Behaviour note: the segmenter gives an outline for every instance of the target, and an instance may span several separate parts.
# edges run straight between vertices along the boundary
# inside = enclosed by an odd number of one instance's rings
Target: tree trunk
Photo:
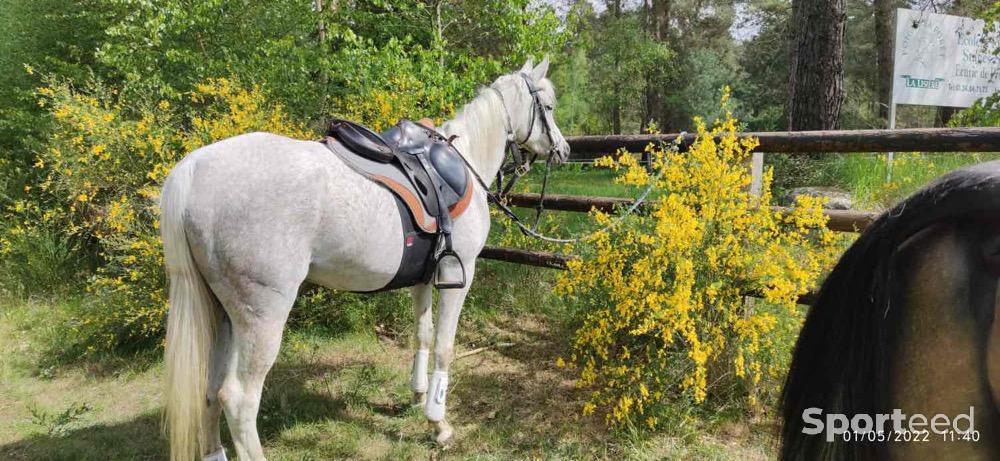
[[[655,120],[657,88],[655,86],[655,69],[646,69],[644,96],[644,101],[643,124],[648,123]],[[654,30],[652,8],[650,4],[650,0],[643,0],[643,26],[644,30],[650,37],[654,37]]]
[[[954,107],[938,106],[936,113],[934,127],[947,127],[951,119],[955,114],[959,110]]]
[[[612,134],[621,134],[621,107],[617,101],[612,108],[611,115],[612,130]]]
[[[879,116],[885,121],[884,127],[889,127],[889,107],[891,103],[894,29],[893,10],[893,0],[874,0],[874,35],[876,51],[877,79],[877,91]]]
[[[788,126],[790,131],[805,130],[829,130],[837,128],[843,99],[843,49],[845,10],[845,0],[793,0],[791,55],[788,107]]]
[[[620,83],[616,80],[613,87],[613,104],[611,112],[612,134],[621,134],[621,124],[622,102]],[[620,27],[621,7],[621,0],[611,0],[608,5],[615,20],[615,27]],[[614,79],[620,78],[621,73],[620,50],[616,49],[614,57]]]
[[[317,28],[318,39],[321,45],[325,44],[326,38],[326,27],[325,22],[323,19],[323,15],[324,7],[323,0],[314,0],[314,9],[316,10],[320,17]]]
[[[653,68],[647,78],[645,117],[646,121],[654,121],[662,132],[666,128],[666,118],[663,106],[663,94],[665,89],[663,85],[663,69]],[[669,39],[669,28],[671,0],[647,0],[646,6],[647,18],[646,24],[649,35],[652,39],[660,43],[667,43]]]

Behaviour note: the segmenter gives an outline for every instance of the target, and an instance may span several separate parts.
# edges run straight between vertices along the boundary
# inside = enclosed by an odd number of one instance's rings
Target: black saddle
[[[465,162],[449,140],[434,130],[405,119],[380,135],[361,125],[345,120],[334,120],[327,130],[326,145],[356,171],[394,191],[402,206],[407,209],[420,232],[434,236],[431,257],[412,253],[408,264],[406,250],[400,270],[416,273],[413,266],[428,259],[433,260],[421,274],[433,274],[435,268],[446,258],[455,258],[461,268],[462,263],[451,248],[451,220],[464,212],[471,198],[472,188]],[[465,286],[463,267],[461,282],[441,282],[440,278],[434,282],[440,288],[456,288]],[[402,274],[398,274],[386,289],[427,281],[428,277],[413,283],[409,280],[398,280]],[[440,240],[445,244],[438,250]]]
[[[431,128],[404,119],[380,135],[362,125],[343,120],[337,120],[331,123],[327,135],[335,138],[354,153],[379,163],[396,164],[401,167],[420,193],[421,200],[432,215],[437,216],[440,211],[436,195],[441,195],[445,207],[450,207],[459,201],[467,190],[469,178],[465,163],[448,140]],[[421,157],[425,157],[431,168],[427,168],[422,163]],[[434,182],[439,182],[447,187],[434,188]]]

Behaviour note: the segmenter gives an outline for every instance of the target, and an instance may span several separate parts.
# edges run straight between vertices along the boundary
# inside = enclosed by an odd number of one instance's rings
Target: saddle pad
[[[416,229],[412,213],[405,203],[397,195],[393,195],[402,219],[404,242],[403,251],[396,274],[388,284],[378,289],[360,292],[361,293],[374,293],[412,286],[423,283],[428,283],[432,278],[436,266],[434,255],[438,236]]]
[[[326,146],[346,163],[350,167],[367,178],[380,184],[392,191],[408,208],[417,226],[421,231],[432,234],[437,233],[437,221],[434,216],[425,206],[410,180],[394,163],[382,163],[360,156],[347,148],[336,139],[328,136],[324,142]],[[454,219],[463,214],[471,201],[473,188],[473,181],[467,181],[466,189],[455,204],[449,207],[449,215]]]

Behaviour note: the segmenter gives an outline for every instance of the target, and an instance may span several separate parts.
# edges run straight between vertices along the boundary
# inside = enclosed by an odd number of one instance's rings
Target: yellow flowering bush
[[[801,319],[796,297],[816,287],[821,275],[833,263],[841,247],[839,240],[827,227],[820,200],[801,196],[790,214],[782,214],[769,207],[771,172],[765,173],[762,197],[752,196],[747,161],[758,140],[736,137],[736,122],[729,113],[710,128],[696,118],[697,138],[686,154],[649,146],[655,173],[650,174],[630,153],[598,162],[621,173],[615,181],[632,186],[654,186],[649,212],[617,221],[602,212],[591,212],[598,223],[612,226],[576,246],[581,258],[570,261],[569,270],[557,281],[557,291],[580,311],[580,325],[572,341],[572,356],[556,365],[575,367],[579,373],[578,384],[593,390],[583,414],[602,413],[611,425],[655,427],[661,423],[658,411],[664,403],[677,398],[695,403],[735,397],[749,408],[757,408],[762,397],[771,398],[786,365]],[[763,299],[748,302],[748,293]]]
[[[69,320],[70,331],[65,332],[71,354],[120,349],[138,349],[157,342],[162,335],[167,304],[161,242],[159,238],[157,200],[161,184],[175,162],[194,149],[211,142],[255,130],[268,131],[306,139],[315,135],[300,125],[287,119],[281,106],[270,103],[260,88],[247,88],[230,79],[213,79],[202,83],[180,103],[195,109],[183,114],[168,100],[138,103],[123,100],[116,91],[97,84],[83,92],[55,80],[37,91],[40,103],[50,112],[55,127],[44,149],[38,152],[35,168],[43,174],[33,201],[18,202],[10,212],[21,221],[12,232],[33,232],[32,228],[52,228],[92,249],[98,267],[87,283],[88,300]]]

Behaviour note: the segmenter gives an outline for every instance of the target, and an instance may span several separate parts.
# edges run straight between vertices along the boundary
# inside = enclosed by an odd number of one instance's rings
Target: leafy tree
[[[33,160],[33,152],[43,141],[45,130],[48,125],[44,111],[36,103],[33,92],[39,74],[54,72],[82,80],[89,74],[88,70],[94,63],[91,50],[95,48],[102,27],[103,17],[82,14],[77,10],[78,4],[48,0],[27,2],[16,0],[0,0],[0,208],[25,194],[25,183],[31,179],[30,166]]]
[[[317,22],[310,2],[285,0],[262,2],[247,2],[240,0],[174,0],[156,1],[108,0],[100,3],[90,14],[111,14],[115,19],[105,30],[97,54],[97,59],[111,70],[104,77],[118,82],[129,92],[147,97],[179,99],[180,95],[193,89],[194,84],[210,78],[236,76],[248,83],[263,84],[287,104],[294,113],[309,114],[323,93],[317,82],[316,73],[327,64],[315,36]]]
[[[649,68],[668,65],[672,54],[664,44],[651,40],[642,27],[641,19],[637,11],[622,12],[617,15],[604,15],[596,19],[595,26],[599,28],[600,39],[595,41],[590,55],[593,62],[594,94],[601,95],[595,103],[598,110],[607,115],[609,132],[621,133],[628,119],[635,120],[635,131],[646,121],[640,119],[642,112],[641,103],[646,85],[645,78],[650,75]]]
[[[665,36],[676,56],[669,66],[670,71],[664,74],[662,84],[665,88],[659,123],[662,130],[673,132],[690,128],[691,120],[694,116],[712,117],[717,114],[717,106],[710,102],[718,100],[720,89],[725,85],[740,86],[742,78],[738,65],[735,43],[730,33],[735,17],[734,1],[729,0],[669,0],[671,26]],[[738,98],[731,100],[736,114],[740,116]],[[689,103],[698,99],[697,107]]]

